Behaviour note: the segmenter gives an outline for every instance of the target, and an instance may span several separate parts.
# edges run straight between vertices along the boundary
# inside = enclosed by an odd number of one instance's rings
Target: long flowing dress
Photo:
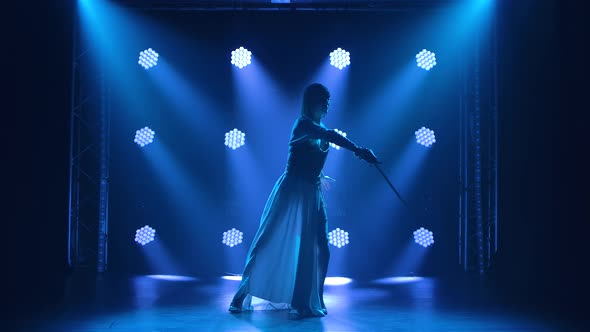
[[[321,184],[321,172],[327,157],[330,142],[351,150],[357,147],[351,141],[332,130],[328,130],[323,124],[316,123],[309,117],[302,115],[295,121],[290,138],[288,161],[285,171],[277,181],[267,201],[260,221],[260,225],[249,250],[240,286],[233,300],[244,301],[244,306],[249,308],[252,296],[276,303],[285,303],[298,310],[312,316],[325,316],[326,309],[323,299],[323,290],[330,256],[327,235],[327,220]]]

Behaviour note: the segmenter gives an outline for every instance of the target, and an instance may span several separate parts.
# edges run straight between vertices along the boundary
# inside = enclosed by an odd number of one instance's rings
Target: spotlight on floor
[[[155,134],[155,132],[148,127],[144,127],[144,128],[137,130],[135,135],[134,142],[138,144],[139,146],[143,147],[153,142]]]
[[[242,47],[239,48],[231,52],[231,64],[232,64],[241,69],[245,67],[251,63],[251,55],[252,53],[248,50]]]
[[[374,283],[381,284],[400,284],[417,282],[422,280],[423,278],[422,277],[412,276],[402,276],[398,277],[393,277],[378,279],[374,281]]]
[[[140,65],[146,70],[157,65],[157,63],[159,55],[155,51],[150,48],[148,48],[148,49],[141,52],[140,53],[138,63]]]
[[[137,230],[136,229],[135,242],[143,246],[153,241],[154,241],[155,235],[155,229],[151,228],[151,227],[147,225]]]
[[[434,67],[437,64],[436,61],[435,53],[429,51],[425,49],[424,49],[416,55],[416,58],[417,66],[428,71]]]
[[[330,53],[330,64],[335,67],[341,70],[347,66],[350,65],[350,53],[340,48],[338,48]]]
[[[240,275],[233,275],[231,276],[222,276],[222,279],[227,280],[236,281],[240,281],[242,280],[242,276]]]
[[[234,129],[226,133],[225,134],[225,142],[224,144],[234,150],[235,150],[245,144],[245,133],[241,132],[235,128]]]
[[[243,237],[243,233],[240,231],[234,228],[223,233],[223,236],[222,243],[230,247],[233,247],[241,243],[242,243]]]
[[[337,150],[339,150],[341,147],[335,144],[330,142],[330,146],[336,149]],[[334,131],[338,132],[340,134],[345,137],[348,135],[344,132],[337,129],[334,129]]]
[[[325,285],[338,286],[347,284],[352,282],[352,279],[343,277],[327,277],[325,280]]]
[[[147,278],[158,280],[171,281],[196,281],[197,279],[193,277],[184,276],[176,275],[146,275]]]
[[[433,234],[432,232],[422,227],[417,230],[413,232],[414,235],[414,239],[416,243],[426,248],[434,243]]]
[[[424,146],[429,147],[436,142],[434,131],[424,127],[423,127],[416,131],[415,132],[416,139],[418,143]]]
[[[339,248],[340,248],[348,244],[349,244],[349,240],[348,233],[341,229],[337,228],[336,229],[328,233],[328,237],[329,243]]]

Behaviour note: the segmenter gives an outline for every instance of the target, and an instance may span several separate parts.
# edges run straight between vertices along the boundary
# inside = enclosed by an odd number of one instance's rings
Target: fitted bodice
[[[289,152],[286,170],[287,174],[303,178],[308,181],[319,181],[321,172],[325,163],[329,149],[329,141],[322,139],[313,137],[309,131],[307,122],[312,121],[307,118],[302,116],[297,119],[293,127],[289,147]]]

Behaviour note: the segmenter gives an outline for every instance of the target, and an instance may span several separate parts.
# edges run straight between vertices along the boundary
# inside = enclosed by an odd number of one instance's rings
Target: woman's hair
[[[330,98],[330,94],[328,90],[324,85],[318,83],[314,83],[309,85],[305,88],[303,96],[303,100],[301,112],[302,115],[306,115],[312,118],[311,110],[313,106],[326,102]]]

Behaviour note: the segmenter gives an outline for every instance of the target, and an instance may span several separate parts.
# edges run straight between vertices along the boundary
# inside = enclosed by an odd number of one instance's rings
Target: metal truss
[[[459,161],[461,190],[459,200],[459,261],[466,271],[476,271],[480,274],[485,274],[490,267],[494,255],[498,249],[498,206],[497,202],[498,188],[498,121],[497,98],[497,57],[495,27],[492,27],[491,36],[479,36],[467,52],[469,54],[463,66],[463,89],[461,106],[460,145]]]
[[[75,269],[84,268],[95,268],[99,272],[105,271],[107,266],[108,195],[108,148],[109,126],[108,93],[102,69],[95,66],[91,55],[92,49],[82,41],[78,33],[77,15],[74,21],[73,38],[72,93],[70,116],[69,194],[68,239],[68,266]]]

